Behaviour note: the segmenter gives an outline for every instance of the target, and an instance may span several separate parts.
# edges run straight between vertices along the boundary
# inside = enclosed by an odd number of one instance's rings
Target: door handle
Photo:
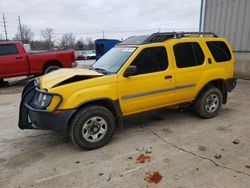
[[[208,63],[211,64],[212,64],[212,59],[210,58],[208,58]]]
[[[168,75],[163,78],[165,79],[171,79],[172,77],[172,75]]]
[[[23,57],[16,57],[16,61],[17,60],[23,59]]]

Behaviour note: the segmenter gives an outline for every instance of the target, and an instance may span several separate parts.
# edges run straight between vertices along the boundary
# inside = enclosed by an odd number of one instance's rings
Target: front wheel
[[[214,87],[210,87],[206,89],[202,91],[202,92],[198,98],[195,102],[194,107],[195,112],[201,117],[204,118],[211,118],[217,116],[221,108],[223,99],[222,93],[218,88]]]
[[[100,106],[88,106],[78,112],[74,117],[72,121],[71,126],[70,136],[73,143],[81,148],[86,149],[95,149],[103,146],[107,143],[108,143],[112,136],[115,128],[115,119],[113,115],[107,108]]]

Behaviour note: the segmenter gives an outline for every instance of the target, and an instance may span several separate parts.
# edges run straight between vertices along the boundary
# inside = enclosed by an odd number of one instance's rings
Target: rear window
[[[199,44],[195,42],[187,42],[185,43],[179,43],[174,46],[174,51],[177,67],[180,68],[192,67],[202,65],[204,62],[205,57],[203,52]]]
[[[212,55],[216,62],[223,62],[231,60],[231,55],[230,51],[225,42],[221,41],[210,41],[205,43],[207,44],[207,45]]]
[[[18,54],[18,49],[17,51],[16,45],[12,44],[7,44],[5,45],[0,45],[0,54],[1,56],[5,55],[9,55]]]

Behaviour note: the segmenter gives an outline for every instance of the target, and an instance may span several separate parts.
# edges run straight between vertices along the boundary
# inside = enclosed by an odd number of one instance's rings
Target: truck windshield
[[[128,48],[120,47],[115,47],[110,50],[104,55],[95,63],[91,66],[91,69],[93,69],[97,71],[99,71],[105,74],[110,74],[117,73],[119,70],[127,60],[133,53],[133,52],[137,49],[133,47]]]

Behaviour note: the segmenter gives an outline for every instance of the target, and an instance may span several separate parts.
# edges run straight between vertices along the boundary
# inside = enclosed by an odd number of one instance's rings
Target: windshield
[[[93,65],[92,66],[93,69],[98,70],[102,70],[106,72],[107,73],[117,73],[118,71],[123,65],[126,61],[133,53],[136,49],[135,47],[123,48],[125,47],[115,47],[110,50],[104,55]]]

